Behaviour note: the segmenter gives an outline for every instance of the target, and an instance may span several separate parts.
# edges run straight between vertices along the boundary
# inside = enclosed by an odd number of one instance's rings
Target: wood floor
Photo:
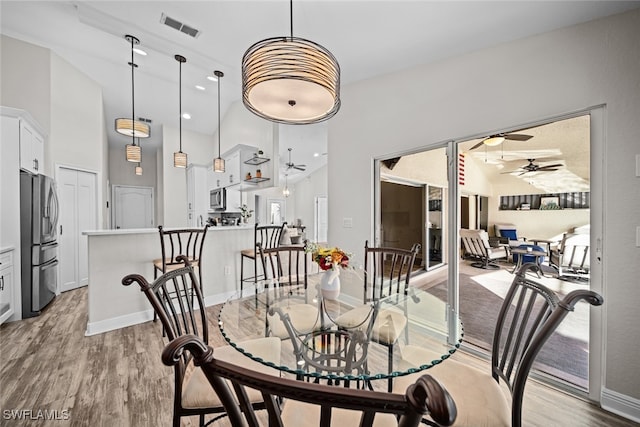
[[[173,371],[160,362],[160,353],[164,345],[160,325],[150,322],[90,337],[84,337],[87,318],[87,292],[85,287],[59,295],[40,317],[0,326],[0,426],[170,426],[172,421]],[[524,426],[598,426],[621,427],[638,425],[601,410],[594,405],[530,380],[525,394]],[[215,346],[224,344],[216,325],[212,323],[210,343]],[[20,411],[29,418],[40,418],[35,420],[7,420],[10,410]],[[458,352],[457,357],[488,369],[486,362]],[[42,420],[46,409],[47,414],[67,419],[52,421]],[[197,426],[197,417],[183,420],[183,426]],[[219,306],[209,308],[212,320],[216,319]]]

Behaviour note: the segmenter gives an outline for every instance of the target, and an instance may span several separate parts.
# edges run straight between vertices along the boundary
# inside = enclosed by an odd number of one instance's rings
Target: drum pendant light
[[[289,37],[274,37],[257,42],[245,52],[242,62],[242,79],[243,103],[251,111],[261,117],[274,122],[288,124],[309,124],[324,121],[334,116],[340,108],[340,69],[336,58],[324,47],[311,41],[293,36],[293,23],[292,0],[290,0],[290,22],[291,32]]]
[[[187,164],[187,154],[182,151],[182,118],[181,97],[182,75],[181,70],[182,64],[186,62],[186,57],[179,55],[175,55],[174,57],[179,63],[179,128],[179,151],[174,153],[174,167],[182,168],[186,168]]]
[[[218,87],[218,148],[218,157],[214,159],[213,166],[214,172],[225,172],[225,161],[221,157],[221,146],[220,142],[221,138],[221,122],[220,115],[221,117],[220,106],[220,81],[224,74],[223,72],[215,70],[213,74],[217,77]]]
[[[131,43],[131,62],[129,62],[131,69],[132,106],[132,113],[131,118],[117,118],[115,121],[115,128],[118,133],[132,137],[132,143],[126,146],[126,160],[132,162],[140,162],[141,154],[140,146],[135,144],[135,138],[146,138],[150,136],[150,126],[146,123],[135,120],[135,96],[134,71],[137,66],[134,62],[134,45],[139,44],[139,40],[135,37],[127,34],[124,38]]]

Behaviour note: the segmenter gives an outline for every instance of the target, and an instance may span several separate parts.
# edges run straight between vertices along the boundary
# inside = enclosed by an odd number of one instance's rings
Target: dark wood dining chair
[[[265,286],[271,287],[273,300],[268,302],[270,310],[267,314],[266,335],[276,336],[283,339],[305,334],[310,332],[320,325],[318,306],[310,301],[306,291],[308,284],[308,267],[311,262],[311,256],[303,246],[281,246],[270,248],[264,248],[258,243],[258,253],[261,260]],[[287,328],[287,321],[293,329]],[[280,318],[286,315],[286,321]],[[292,299],[297,300],[291,304]]]
[[[450,358],[429,369],[428,373],[439,380],[451,394],[458,408],[458,418],[454,426],[476,426],[483,425],[520,427],[522,423],[522,405],[525,387],[533,363],[541,348],[567,315],[573,311],[576,304],[583,300],[594,306],[603,305],[603,297],[590,290],[573,290],[561,300],[552,290],[528,277],[525,273],[530,269],[539,269],[536,264],[529,263],[522,266],[511,284],[498,315],[493,339],[490,370],[483,371]],[[408,346],[401,350],[407,366],[416,366],[426,360],[434,360],[433,353],[427,349]],[[415,374],[397,378],[394,384],[394,393],[403,392],[416,379]]]
[[[370,314],[371,304],[392,295],[407,295],[409,291],[409,285],[416,257],[421,247],[419,243],[414,244],[410,250],[390,247],[369,247],[366,240],[364,251],[364,262],[363,305],[349,311],[336,319],[336,324],[342,328],[353,328],[362,323],[365,318]],[[393,358],[395,345],[402,333],[406,330],[407,319],[403,312],[381,308],[378,312],[371,330],[370,340],[388,347],[388,360],[389,374],[393,369]],[[389,378],[388,385],[389,392],[392,388],[392,378]]]
[[[184,263],[178,261],[177,257],[181,255],[188,257],[191,266],[198,269],[198,274],[199,282],[202,286],[202,256],[204,244],[208,228],[208,224],[201,228],[165,229],[161,224],[158,228],[160,240],[161,254],[161,258],[153,259],[154,271],[154,280],[160,275],[184,266]]]
[[[285,222],[280,225],[260,225],[256,222],[254,229],[254,244],[252,248],[241,250],[241,269],[240,290],[242,291],[245,282],[250,282],[255,285],[259,279],[264,277],[264,271],[260,275],[258,272],[259,265],[263,263],[256,260],[258,252],[258,244],[265,250],[275,248],[280,246],[280,242],[283,231],[287,223]],[[254,269],[253,276],[245,277],[244,266],[245,259],[252,261]]]
[[[186,353],[194,359],[195,364],[201,367],[210,383],[219,395],[228,415],[230,424],[236,427],[268,425],[273,426],[318,426],[322,427],[343,426],[379,427],[384,426],[416,427],[427,414],[437,425],[450,426],[456,418],[456,406],[446,390],[428,374],[419,378],[400,395],[360,389],[345,388],[275,377],[248,370],[218,358],[218,350],[210,347],[197,337],[187,335],[170,342],[163,351],[162,359],[165,364],[170,366],[181,362]],[[260,390],[264,398],[269,420],[261,420],[252,408],[246,392],[248,387]]]
[[[187,256],[179,255],[175,261],[181,263],[181,267],[175,268],[159,277],[151,284],[142,276],[138,274],[128,275],[122,279],[123,285],[128,286],[135,282],[138,283],[163,326],[163,333],[169,341],[188,334],[195,336],[204,343],[208,343],[209,333],[209,323],[200,286]],[[198,415],[201,427],[226,415],[226,410],[220,398],[209,384],[202,370],[194,366],[191,355],[186,352],[174,362],[174,384],[173,427],[179,427],[182,417]],[[240,364],[244,370],[254,370],[262,372],[266,375],[279,375],[279,371],[250,359],[231,346],[223,346],[216,349],[218,359]],[[243,350],[266,360],[280,361],[281,341],[275,337],[252,340],[242,343]],[[248,394],[249,402],[257,409],[264,409],[264,401],[259,390],[250,390]],[[214,418],[205,423],[205,417],[209,414],[214,414]]]

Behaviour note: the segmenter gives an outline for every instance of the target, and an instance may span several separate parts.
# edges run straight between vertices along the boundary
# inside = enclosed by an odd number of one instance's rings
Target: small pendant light
[[[128,63],[131,67],[132,111],[131,118],[118,118],[115,122],[116,131],[121,134],[132,137],[132,143],[126,146],[126,160],[132,162],[140,162],[141,158],[141,149],[139,145],[136,145],[135,138],[146,138],[150,136],[150,126],[146,123],[135,120],[135,96],[134,71],[137,66],[134,62],[134,45],[139,44],[139,40],[135,37],[127,34],[124,38],[131,43],[131,62]]]
[[[175,55],[174,57],[179,63],[179,118],[180,116],[179,125],[179,151],[174,153],[174,167],[182,168],[186,168],[187,164],[187,154],[182,151],[182,119],[181,96],[181,87],[182,75],[181,70],[182,64],[186,62],[186,57],[179,55]]]
[[[215,70],[213,74],[217,77],[218,85],[218,157],[214,159],[214,172],[221,172],[219,173],[225,172],[225,161],[221,157],[221,146],[220,142],[221,138],[220,136],[221,132],[220,105],[220,79],[224,76],[223,72]]]

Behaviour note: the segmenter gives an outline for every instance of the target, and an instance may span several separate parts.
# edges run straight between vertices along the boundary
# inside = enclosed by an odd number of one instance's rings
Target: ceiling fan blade
[[[300,166],[293,166],[293,168],[301,171],[305,171],[305,168]]]
[[[480,142],[475,145],[469,149],[469,151],[473,150],[483,145],[484,140]]]
[[[538,168],[537,171],[542,172],[556,171],[559,169],[555,168],[541,167],[542,168]]]
[[[526,141],[532,138],[533,137],[532,135],[520,134],[506,134],[504,135],[505,139],[519,141]]]
[[[538,170],[550,168],[556,168],[564,166],[563,164],[554,164],[550,165],[545,165],[538,168]]]
[[[510,174],[514,173],[519,172],[525,173],[529,171],[521,169],[520,169],[516,170],[514,170],[505,172],[501,172],[501,174]]]

